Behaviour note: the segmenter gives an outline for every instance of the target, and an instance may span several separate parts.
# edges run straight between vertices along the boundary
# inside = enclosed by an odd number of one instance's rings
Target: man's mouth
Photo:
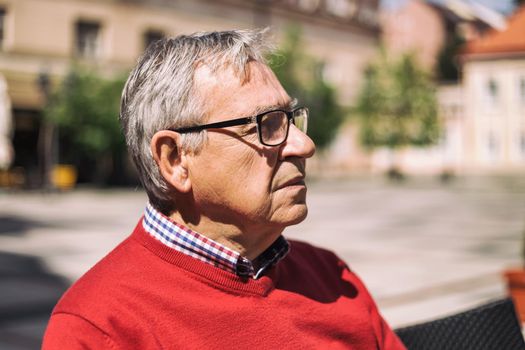
[[[304,175],[301,174],[293,177],[278,186],[278,189],[282,189],[283,188],[297,186],[305,187]]]

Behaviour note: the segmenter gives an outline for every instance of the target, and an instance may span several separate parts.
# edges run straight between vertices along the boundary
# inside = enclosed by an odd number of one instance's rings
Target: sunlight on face
[[[191,180],[196,204],[204,216],[221,222],[236,225],[242,232],[255,231],[268,231],[280,233],[287,226],[298,223],[304,219],[307,213],[306,198],[306,187],[304,183],[305,167],[305,159],[313,155],[315,148],[311,139],[292,125],[286,142],[278,147],[269,147],[261,145],[258,141],[255,125],[242,126],[208,130],[208,140],[200,153],[191,158]],[[195,83],[207,103],[207,123],[255,115],[260,110],[270,106],[288,107],[292,101],[271,70],[261,63],[250,62],[248,79],[242,83],[231,69],[214,74],[205,66],[199,67],[195,75]]]

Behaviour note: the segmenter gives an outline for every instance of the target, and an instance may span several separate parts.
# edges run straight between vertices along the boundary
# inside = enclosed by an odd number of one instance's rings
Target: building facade
[[[474,171],[485,170],[503,172],[525,169],[525,7],[521,6],[509,20],[507,28],[502,31],[494,31],[479,39],[471,42],[467,45],[462,55],[463,67],[463,78],[465,113],[465,126],[464,131],[465,151],[464,155],[466,168]]]
[[[133,65],[137,58],[150,43],[164,36],[172,36],[200,31],[223,30],[238,28],[271,27],[278,43],[288,25],[295,24],[301,27],[306,51],[325,62],[323,76],[338,89],[340,102],[347,106],[354,100],[361,78],[362,69],[375,53],[378,46],[379,27],[378,20],[378,0],[176,0],[0,0],[0,73],[4,76],[12,108],[14,130],[12,139],[15,157],[12,166],[23,170],[27,182],[37,182],[39,163],[37,155],[41,136],[42,109],[46,102],[46,97],[70,69],[73,62],[80,62],[95,67],[104,74],[127,72]]]
[[[415,174],[462,173],[506,173],[523,170],[525,166],[525,64],[525,14],[522,7],[507,22],[503,16],[480,5],[451,1],[439,5],[431,1],[407,0],[404,5],[382,16],[384,43],[394,53],[415,52],[421,64],[430,71],[435,71],[436,57],[451,34],[458,33],[468,42],[457,59],[460,73],[458,80],[438,81],[437,96],[440,123],[442,130],[439,143],[433,147],[419,148],[409,147],[394,152],[385,148],[372,152],[368,168],[375,172],[385,172],[394,162],[403,172]]]

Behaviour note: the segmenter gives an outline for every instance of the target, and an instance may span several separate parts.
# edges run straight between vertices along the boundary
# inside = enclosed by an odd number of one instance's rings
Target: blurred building
[[[382,11],[381,17],[382,31],[382,41],[387,51],[391,54],[402,54],[408,52],[417,55],[418,63],[429,70],[433,70],[436,64],[439,52],[444,45],[446,33],[445,20],[439,10],[426,2],[417,0],[408,0],[402,5]]]
[[[439,64],[444,50],[458,38],[464,41],[470,41],[478,38],[491,29],[503,30],[506,24],[504,16],[479,3],[459,0],[405,0],[396,7],[388,8],[381,12],[382,41],[386,49],[392,54],[413,53],[423,67],[436,73],[437,78],[441,80],[451,80],[450,76],[443,76]],[[450,59],[448,56],[443,59]]]
[[[358,143],[358,126],[351,123],[345,124],[331,148],[329,160],[333,167],[345,171],[351,170],[362,171],[383,172],[391,167],[394,159],[397,167],[408,173],[421,174],[437,174],[445,172],[461,172],[470,170],[466,145],[468,138],[466,129],[465,100],[465,89],[461,82],[460,71],[461,65],[457,57],[465,42],[476,40],[493,30],[497,31],[506,29],[506,21],[504,16],[478,3],[458,0],[403,0],[384,7],[380,15],[382,45],[393,58],[409,52],[414,55],[418,63],[432,75],[438,83],[437,94],[440,121],[442,128],[442,134],[437,146],[423,148],[409,147],[399,150],[379,149],[368,154],[362,152]]]
[[[441,81],[437,92],[440,117],[443,128],[443,134],[438,146],[423,149],[411,148],[404,150],[399,156],[404,171],[415,173],[461,172],[466,173],[506,173],[525,170],[525,7],[521,7],[509,20],[502,23],[497,14],[477,5],[471,8],[464,4],[460,8],[457,1],[448,2],[439,10],[444,16],[457,22],[456,28],[467,41],[457,56],[461,77],[456,81]],[[389,166],[389,152],[384,151],[373,154],[372,165],[374,169],[383,170]],[[415,5],[410,5],[420,11],[426,5],[417,1],[412,1]],[[461,18],[470,19],[462,23]],[[428,19],[429,26],[434,23]],[[439,79],[439,71],[435,74]]]
[[[463,66],[463,79],[465,115],[465,165],[470,169],[504,171],[521,170],[525,169],[525,6],[521,6],[510,18],[506,29],[502,31],[492,31],[485,36],[468,44],[462,54]]]
[[[73,62],[80,62],[92,65],[107,73],[127,71],[150,43],[162,37],[201,31],[272,26],[278,40],[287,26],[293,23],[301,26],[306,50],[325,62],[323,74],[327,80],[338,87],[340,103],[347,105],[352,103],[359,86],[362,69],[376,52],[379,34],[378,0],[125,0],[0,0],[0,73],[4,75],[13,110],[14,128],[13,142],[15,153],[14,166],[25,170],[27,184],[38,183],[39,171],[38,153],[42,130],[42,109],[50,92],[68,71]]]

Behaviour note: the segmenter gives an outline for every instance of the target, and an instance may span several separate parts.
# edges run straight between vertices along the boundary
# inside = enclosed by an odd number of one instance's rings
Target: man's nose
[[[315,152],[315,145],[311,138],[305,133],[301,131],[291,122],[287,140],[286,140],[281,149],[280,155],[282,159],[289,157],[293,157],[310,158]]]

